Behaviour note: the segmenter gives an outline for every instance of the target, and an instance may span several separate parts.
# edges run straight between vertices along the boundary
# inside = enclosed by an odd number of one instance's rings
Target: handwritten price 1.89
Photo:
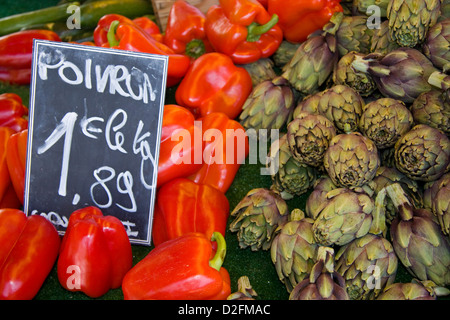
[[[43,154],[55,145],[58,141],[64,137],[64,141],[61,166],[61,172],[58,193],[61,196],[67,196],[67,184],[71,149],[74,136],[74,129],[79,115],[75,112],[68,112],[47,138],[42,145],[37,148],[37,154]],[[107,146],[110,150],[128,154],[127,150],[124,149],[125,137],[124,133],[120,131],[126,126],[128,118],[127,113],[122,109],[117,109],[107,120],[105,125],[104,134]],[[103,166],[93,171],[93,175],[96,180],[90,187],[90,195],[95,204],[101,208],[109,208],[113,202],[110,190],[106,184],[117,176],[114,169],[108,166]],[[145,171],[147,161],[150,161],[150,165],[155,168],[155,159],[152,154],[148,139],[150,136],[150,132],[143,133],[144,124],[141,119],[137,126],[132,147],[133,154],[141,156],[140,175],[140,181],[146,189],[151,189],[155,187],[152,182],[146,182],[146,176]],[[135,198],[133,192],[133,175],[128,171],[118,173],[116,181],[116,189],[122,194],[128,194],[131,205],[127,207],[116,203],[117,206],[128,212],[136,212],[137,208]],[[79,123],[82,132],[87,138],[98,139],[97,134],[101,134],[103,129],[93,126],[93,122],[98,122],[105,123],[104,119],[100,117],[83,117]],[[106,203],[100,203],[95,199],[94,192],[97,187],[103,188],[108,198]],[[101,177],[101,172],[107,172],[107,177]]]

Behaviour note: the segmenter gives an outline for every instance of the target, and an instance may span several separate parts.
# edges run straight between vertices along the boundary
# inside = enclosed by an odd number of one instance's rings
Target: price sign
[[[113,215],[122,221],[132,243],[150,245],[152,219],[155,197],[160,139],[165,93],[168,58],[164,56],[41,40],[35,40],[34,45],[32,77],[30,92],[29,125],[24,203],[24,210],[28,215],[37,214],[45,216],[54,224],[60,234],[64,234],[70,214],[77,209],[92,205],[100,208],[105,215]]]

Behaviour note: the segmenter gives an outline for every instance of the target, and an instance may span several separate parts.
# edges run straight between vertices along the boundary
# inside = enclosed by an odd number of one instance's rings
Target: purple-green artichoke
[[[372,212],[375,206],[374,201],[369,195],[363,192],[356,192],[346,188],[339,188],[331,191],[326,194],[325,204],[320,208],[313,226],[314,237],[319,244],[326,246],[338,245],[341,246],[365,235],[369,232],[372,221]]]
[[[402,101],[389,98],[380,98],[365,105],[363,114],[361,116],[359,126],[361,133],[373,141],[378,149],[384,149],[394,146],[398,139],[407,132],[409,131],[413,124],[413,117],[410,111]]]
[[[317,262],[313,267],[309,276],[295,286],[291,292],[288,300],[349,300],[349,297],[345,289],[345,282],[343,278],[334,268],[334,250],[330,247],[319,247],[317,254]]]
[[[390,35],[401,47],[414,47],[421,44],[424,41],[430,27],[435,25],[440,14],[441,0],[392,0],[388,2],[387,13],[387,18],[389,22]]]
[[[319,167],[323,165],[323,157],[325,152],[328,148],[331,140],[336,134],[336,130],[333,123],[327,118],[319,114],[312,114],[308,112],[301,112],[287,125],[287,141],[291,152],[294,158],[298,161],[314,167]]]
[[[450,236],[450,173],[446,173],[439,179],[431,182],[426,185],[424,193],[424,198],[426,207],[430,209],[436,216],[441,227],[442,232],[446,235]]]
[[[446,286],[450,284],[450,239],[442,233],[440,226],[433,215],[429,210],[416,208],[412,206],[405,193],[399,184],[393,184],[386,187],[387,192],[398,212],[398,217],[392,221],[390,231],[393,246],[398,258],[408,271],[416,278],[423,281],[430,280],[439,286]]]
[[[422,181],[431,181],[440,178],[446,171],[450,163],[450,140],[444,133],[439,130],[426,125],[421,124],[415,126],[400,138],[395,145],[395,164],[397,169],[412,179]]]
[[[359,71],[369,73],[376,83],[379,90],[384,96],[403,101],[406,103],[411,103],[422,93],[431,90],[432,86],[428,83],[428,79],[431,74],[437,70],[429,59],[417,49],[409,48],[399,48],[388,53],[384,56],[378,53],[372,53],[367,55],[363,58],[356,57],[352,64],[353,68]]]
[[[414,279],[409,283],[394,283],[386,287],[383,291],[378,297],[377,300],[436,300],[438,296],[444,296],[449,294],[448,289],[441,287],[436,286],[432,281],[419,281]]]
[[[423,47],[423,51],[426,56],[431,60],[436,67],[444,71],[450,70],[450,18],[449,18],[435,24],[432,28],[430,28],[424,43]]]
[[[317,250],[319,246],[316,242],[313,234],[312,227],[314,220],[305,217],[304,212],[299,209],[294,209],[290,215],[289,222],[280,227],[272,243],[271,250],[271,259],[275,267],[278,277],[286,287],[287,291],[291,292],[294,287],[301,281],[310,274],[312,268],[316,261]]]
[[[367,183],[373,179],[380,164],[380,160],[376,146],[374,142],[358,132],[352,132],[337,135],[332,139],[329,147],[326,151],[324,157],[324,167],[330,177],[336,185],[343,187],[359,187]]]
[[[270,248],[274,235],[275,230],[281,225],[287,222],[288,216],[288,208],[286,202],[277,194],[267,189],[260,188],[250,190],[245,197],[241,200],[230,214],[234,219],[230,224],[229,228],[231,232],[237,232],[240,247],[245,248],[250,247],[252,251],[263,250],[267,250]]]
[[[413,117],[416,124],[424,124],[442,131],[448,136],[450,136],[450,102],[447,102],[442,91],[435,89],[423,93],[415,99],[410,108]]]

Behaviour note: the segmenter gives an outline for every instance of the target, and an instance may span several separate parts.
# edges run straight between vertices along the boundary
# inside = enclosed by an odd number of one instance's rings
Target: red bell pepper
[[[124,226],[120,220],[113,216],[104,216],[99,208],[91,206],[74,211],[70,216],[67,229],[62,241],[57,266],[57,273],[60,284],[66,289],[73,292],[80,291],[93,298],[102,296],[111,289],[120,288],[124,275],[132,268],[132,251],[130,242]]]
[[[203,163],[202,156],[203,145],[201,128],[195,126],[193,114],[187,109],[177,105],[165,105],[164,109],[159,156],[157,185],[159,187],[171,180],[180,177],[185,177],[194,173],[200,169]],[[176,148],[182,143],[183,148]]]
[[[54,265],[57,258],[60,245],[60,238],[56,229],[48,220],[41,216],[35,215],[28,217],[21,211],[17,209],[0,209],[0,216],[0,299],[19,300],[29,300],[35,297]]]
[[[199,119],[202,123],[203,139],[206,140],[203,155],[204,163],[200,170],[188,177],[197,183],[209,185],[219,190],[224,193],[228,190],[234,179],[241,164],[244,163],[249,151],[248,137],[244,129],[240,123],[229,118],[224,113],[211,113]]]
[[[0,95],[0,126],[4,126],[12,128],[16,132],[21,131],[28,128],[28,120],[23,117],[28,116],[28,108],[23,105],[21,97],[19,95],[12,93],[5,93]]]
[[[205,234],[206,238],[210,238],[215,230],[225,236],[227,221],[229,214],[229,204],[228,200],[224,194],[211,186],[199,184],[184,178],[179,178],[168,182],[158,190],[154,214],[153,215],[153,227],[152,236],[154,246],[158,246],[164,242],[190,232],[197,232]]]
[[[274,54],[280,45],[283,39],[283,34],[281,28],[277,25],[278,19],[276,14],[271,16],[263,6],[256,0],[220,0],[218,5],[211,6],[206,15],[205,27],[207,36],[215,51],[229,55],[235,64],[246,64],[254,62],[261,58],[266,58]]]
[[[215,232],[211,240],[201,233],[189,233],[163,243],[154,249],[128,272],[123,280],[122,289],[125,300],[225,300],[231,292],[228,272],[222,266],[226,252],[226,241],[220,232]],[[217,241],[217,251],[211,259],[213,251],[211,241]]]
[[[33,43],[33,39],[39,39],[55,41],[62,41],[55,32],[48,30],[23,30],[0,37],[0,67],[5,67],[11,69],[26,69],[31,68],[32,59]]]
[[[28,128],[19,132],[15,133],[9,138],[7,146],[6,160],[11,180],[13,186],[17,196],[23,205],[24,197],[25,180],[26,160],[27,148],[28,132]]]
[[[190,65],[190,58],[184,55],[174,53],[174,51],[162,43],[157,41],[145,32],[139,27],[133,24],[122,22],[116,20],[111,23],[108,33],[108,40],[111,47],[118,49],[164,55],[168,56],[167,85],[168,87],[176,85],[186,73]]]
[[[94,28],[93,37],[95,45],[100,46],[105,46],[109,47],[108,38],[107,34],[110,28],[111,23],[114,21],[124,22],[130,24],[141,27],[144,32],[149,34],[158,41],[162,42],[163,37],[160,31],[158,26],[152,20],[147,17],[142,17],[136,18],[132,20],[125,16],[118,14],[106,14],[100,18],[95,29]]]
[[[0,81],[7,83],[18,85],[25,85],[30,84],[31,80],[31,68],[14,69],[0,66]]]
[[[207,53],[195,60],[182,80],[176,90],[175,97],[178,104],[190,109],[196,117],[202,117],[213,112],[221,112],[227,115],[229,118],[234,119],[241,113],[242,107],[253,88],[252,80],[248,72],[243,68],[236,66],[228,55],[216,52]]]
[[[271,14],[275,14],[279,16],[278,26],[282,29],[285,40],[294,43],[299,43],[305,41],[310,34],[317,30],[320,30],[330,19],[333,14],[337,12],[342,12],[343,10],[339,0],[268,0],[268,12]]]
[[[144,16],[133,19],[132,22],[136,25],[137,25],[143,29],[143,30],[157,41],[159,42],[163,42],[164,38],[164,36],[161,32],[157,24],[147,16]]]
[[[268,0],[258,0],[258,2],[262,4],[264,7],[265,8],[267,9],[268,7]]]
[[[0,127],[0,201],[3,199],[11,185],[12,185],[6,160],[7,146],[10,136],[14,134],[14,130],[10,128],[6,127]]]
[[[205,15],[196,7],[183,0],[178,0],[172,4],[169,14],[165,32],[164,43],[169,47],[173,49],[175,53],[184,54],[194,59],[195,59],[205,53],[214,51],[206,36],[204,25],[205,25]]]

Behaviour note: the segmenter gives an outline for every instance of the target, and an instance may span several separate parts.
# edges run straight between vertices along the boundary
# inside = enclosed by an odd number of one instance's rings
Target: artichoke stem
[[[333,273],[334,271],[334,249],[330,247],[322,246],[321,245],[318,249],[317,256],[317,261],[319,261],[323,262],[323,270],[329,273]]]
[[[386,188],[383,188],[383,189],[379,191],[376,197],[375,202],[375,209],[372,213],[373,217],[373,221],[369,231],[371,234],[378,235],[382,234],[385,235],[386,231],[386,226],[385,211],[386,209],[385,204],[386,192]]]
[[[364,60],[363,57],[357,56],[355,56],[355,58],[351,64],[352,68],[356,71],[362,72],[364,73],[368,73],[369,67],[369,62],[374,60]]]
[[[405,221],[409,220],[413,218],[413,208],[402,187],[397,182],[386,187],[386,190],[395,207],[399,214],[401,219]]]

